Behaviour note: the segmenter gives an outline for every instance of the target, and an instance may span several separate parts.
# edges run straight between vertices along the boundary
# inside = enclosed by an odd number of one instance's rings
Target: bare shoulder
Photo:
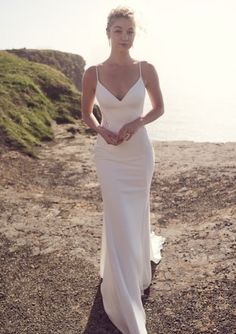
[[[154,65],[153,64],[146,61],[141,61],[142,70],[142,74],[144,82],[146,86],[149,85],[150,82],[154,80],[157,81],[158,81],[158,76],[157,71]]]
[[[96,78],[96,66],[91,66],[87,69],[86,69],[83,75],[84,78],[88,79],[92,79]]]
[[[155,70],[155,66],[151,63],[147,61],[141,61],[142,70],[148,71],[152,71]]]
[[[86,86],[88,85],[93,88],[96,86],[97,79],[96,72],[96,66],[91,66],[87,69],[86,69],[83,75],[83,85]]]

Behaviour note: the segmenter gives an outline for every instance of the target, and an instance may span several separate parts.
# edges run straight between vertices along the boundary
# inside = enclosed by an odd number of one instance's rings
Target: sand
[[[44,144],[38,149],[39,159],[33,159],[15,151],[3,151],[0,157],[0,308],[0,333],[55,334],[92,334],[119,333],[110,322],[103,309],[101,297],[99,290],[100,279],[98,274],[101,242],[102,204],[100,189],[97,179],[92,154],[95,137],[72,131],[70,125],[54,125],[56,138],[54,142]],[[166,238],[160,264],[153,267],[153,280],[148,297],[143,300],[147,316],[148,334],[236,333],[233,319],[236,315],[235,300],[236,164],[236,143],[155,142],[156,166],[151,192],[151,217],[152,229]]]

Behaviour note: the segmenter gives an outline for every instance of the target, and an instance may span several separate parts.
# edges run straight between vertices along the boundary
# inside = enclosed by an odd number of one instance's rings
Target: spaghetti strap
[[[98,66],[95,66],[96,70],[96,75],[97,81],[99,81],[98,74]]]
[[[142,78],[141,64],[141,60],[139,63],[139,70],[140,78]]]

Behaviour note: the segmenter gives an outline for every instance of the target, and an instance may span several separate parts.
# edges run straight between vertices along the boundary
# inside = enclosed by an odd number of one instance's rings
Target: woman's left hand
[[[133,121],[128,123],[123,126],[122,127],[119,131],[118,136],[118,142],[120,142],[120,143],[125,140],[129,140],[133,135],[141,126],[141,120],[139,119],[137,119]]]

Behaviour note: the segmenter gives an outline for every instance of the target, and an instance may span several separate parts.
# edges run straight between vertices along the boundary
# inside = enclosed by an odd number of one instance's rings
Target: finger
[[[117,141],[117,138],[113,136],[110,138],[112,144],[115,145],[116,145]]]
[[[129,140],[132,135],[133,134],[129,132],[128,131],[125,135],[124,139],[127,140]]]
[[[127,133],[127,131],[121,131],[123,132],[119,133],[119,138],[125,139],[124,138],[126,137]]]

